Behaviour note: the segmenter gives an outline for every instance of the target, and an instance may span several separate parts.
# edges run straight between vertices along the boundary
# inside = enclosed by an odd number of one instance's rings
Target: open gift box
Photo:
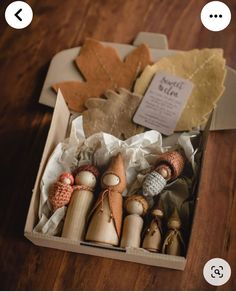
[[[73,80],[78,78],[78,72],[70,66],[71,62],[78,54],[80,48],[75,48],[61,52],[55,56],[51,63],[45,83],[40,98],[40,102],[55,107],[51,125],[46,143],[40,165],[32,196],[29,210],[25,227],[25,236],[35,244],[38,245],[75,252],[129,261],[156,266],[168,267],[169,268],[183,270],[185,266],[188,255],[185,257],[173,256],[157,253],[151,253],[141,249],[136,249],[128,248],[124,249],[113,247],[109,248],[88,243],[71,240],[61,237],[47,235],[33,232],[33,230],[38,221],[38,214],[40,190],[40,182],[47,162],[52,152],[58,143],[64,140],[68,136],[73,115],[69,110],[61,94],[59,92],[55,106],[55,96],[50,88],[51,84],[64,80]],[[203,130],[201,144],[197,148],[204,150],[206,143],[209,130],[231,129],[236,128],[236,122],[234,110],[235,108],[235,100],[233,94],[236,90],[236,72],[230,68],[227,68],[227,76],[225,82],[225,91],[216,108],[212,114]],[[122,57],[126,55],[136,46],[144,42],[151,46],[150,53],[151,51],[152,60],[156,61],[162,57],[172,54],[176,51],[167,50],[167,41],[165,36],[148,33],[140,33],[134,42],[134,46],[119,44],[107,44],[117,49]],[[191,245],[191,238],[189,243]]]

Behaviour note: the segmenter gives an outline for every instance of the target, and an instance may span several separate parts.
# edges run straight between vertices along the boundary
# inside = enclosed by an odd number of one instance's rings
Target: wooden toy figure
[[[75,184],[70,203],[67,211],[62,233],[62,237],[64,237],[75,240],[83,240],[85,235],[86,221],[87,217],[92,206],[94,196],[93,194],[97,179],[99,173],[96,167],[92,165],[85,165],[78,168],[75,172]]]
[[[142,216],[144,216],[147,212],[148,208],[148,204],[146,200],[143,196],[137,195],[133,195],[129,197],[128,197],[125,202],[125,208],[127,212],[129,215],[125,217],[123,228],[122,237],[120,246],[125,248],[126,247],[140,247],[141,237],[141,233],[143,226],[143,221]]]
[[[180,231],[181,225],[181,223],[179,215],[177,209],[175,208],[172,214],[168,220],[167,227],[168,227],[168,231],[165,237],[165,238],[162,249],[162,253],[178,256],[182,255],[184,248],[185,245]]]
[[[73,191],[73,187],[72,186],[74,182],[74,178],[73,177],[70,173],[66,172],[61,174],[57,182],[54,183],[52,192],[49,195],[49,202],[51,203],[53,210],[54,211],[58,210],[57,209],[62,207],[68,204],[70,200]]]
[[[185,161],[185,159],[181,153],[177,151],[170,151],[172,152],[167,152],[162,154],[157,160],[155,170],[148,174],[147,175],[143,183],[143,195],[148,197],[149,196],[153,197],[161,192],[169,181],[171,181],[178,177],[181,173],[183,169]]]
[[[147,230],[146,230],[142,246],[143,248],[148,250],[152,252],[161,252],[162,242],[162,221],[164,214],[163,207],[160,200],[159,199],[158,203],[153,209],[151,214],[153,218]]]
[[[122,218],[122,193],[126,187],[126,179],[124,165],[122,157],[120,153],[118,155],[112,158],[109,167],[103,175],[101,179],[101,185],[103,190],[100,194],[98,199],[90,214],[90,221],[87,232],[86,236],[86,240],[102,244],[118,246],[119,242],[121,230]]]

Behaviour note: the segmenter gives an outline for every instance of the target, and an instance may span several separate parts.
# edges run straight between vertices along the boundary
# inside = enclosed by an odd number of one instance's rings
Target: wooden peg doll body
[[[109,166],[107,170],[103,175],[101,181],[101,185],[103,190],[100,194],[98,199],[90,214],[90,221],[87,232],[85,240],[95,242],[99,244],[112,245],[117,246],[119,243],[121,229],[122,219],[122,193],[126,186],[126,182],[125,171],[123,162],[121,154],[119,154],[112,158]]]
[[[76,172],[75,179],[75,184],[70,203],[67,211],[62,233],[62,237],[64,237],[75,240],[83,240],[85,232],[86,225],[86,221],[88,214],[91,209],[93,201],[93,196],[94,198],[93,192],[96,182],[98,175],[98,171],[94,166],[90,165],[85,165],[78,168]]]
[[[161,252],[162,242],[162,219],[164,215],[162,206],[159,201],[158,205],[153,209],[151,214],[153,218],[145,234],[142,246],[143,248],[148,250],[152,252]]]
[[[165,238],[162,249],[162,253],[178,256],[182,255],[184,248],[184,243],[180,230],[181,226],[181,222],[178,213],[177,209],[175,207],[174,211],[169,219],[167,224],[168,230],[166,235]]]
[[[125,208],[128,214],[125,218],[124,221],[122,235],[121,242],[120,246],[124,248],[127,247],[136,247],[136,248],[140,247],[141,237],[141,233],[143,226],[143,222],[142,215],[143,217],[146,213],[148,209],[148,204],[146,200],[143,196],[137,195],[133,195],[129,197],[128,197],[125,202]]]

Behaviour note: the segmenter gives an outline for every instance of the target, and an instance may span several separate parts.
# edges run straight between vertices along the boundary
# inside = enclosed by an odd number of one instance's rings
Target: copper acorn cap
[[[183,170],[185,161],[185,157],[178,151],[168,151],[168,152],[161,154],[158,158],[156,164],[156,168],[161,164],[166,164],[171,168],[172,172],[171,178],[170,179],[172,180],[176,178],[180,175]]]

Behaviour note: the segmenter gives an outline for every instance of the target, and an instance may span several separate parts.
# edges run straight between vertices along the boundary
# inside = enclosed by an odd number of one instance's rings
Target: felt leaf
[[[143,95],[145,92],[154,75],[159,72],[166,72],[190,80],[195,85],[178,122],[175,131],[181,131],[190,130],[194,127],[204,124],[210,113],[216,105],[216,103],[223,93],[224,89],[224,82],[226,73],[225,64],[225,60],[223,57],[223,49],[204,49],[200,50],[196,49],[191,51],[178,53],[171,56],[162,58],[152,66],[147,66],[141,75],[137,80],[135,84],[134,91],[135,93]]]
[[[150,65],[150,56],[148,47],[144,44],[135,49],[128,54],[123,63],[114,48],[106,46],[95,40],[91,39],[87,39],[81,49],[79,56],[76,58],[75,62],[80,72],[86,81],[82,82],[78,81],[64,82],[59,83],[52,86],[56,92],[60,88],[65,99],[68,104],[69,108],[78,112],[82,112],[85,108],[84,104],[89,97],[101,97],[107,89],[116,89],[120,87],[123,87],[127,89],[131,89],[136,78],[149,63]]]
[[[126,139],[136,134],[144,132],[144,128],[133,123],[132,120],[134,114],[141,100],[141,96],[132,93],[125,89],[121,88],[118,93],[112,90],[107,90],[105,94],[106,99],[98,98],[92,98],[88,99],[85,105],[89,109],[83,112],[83,126],[86,137],[99,132],[105,132],[113,135],[120,139]]]

